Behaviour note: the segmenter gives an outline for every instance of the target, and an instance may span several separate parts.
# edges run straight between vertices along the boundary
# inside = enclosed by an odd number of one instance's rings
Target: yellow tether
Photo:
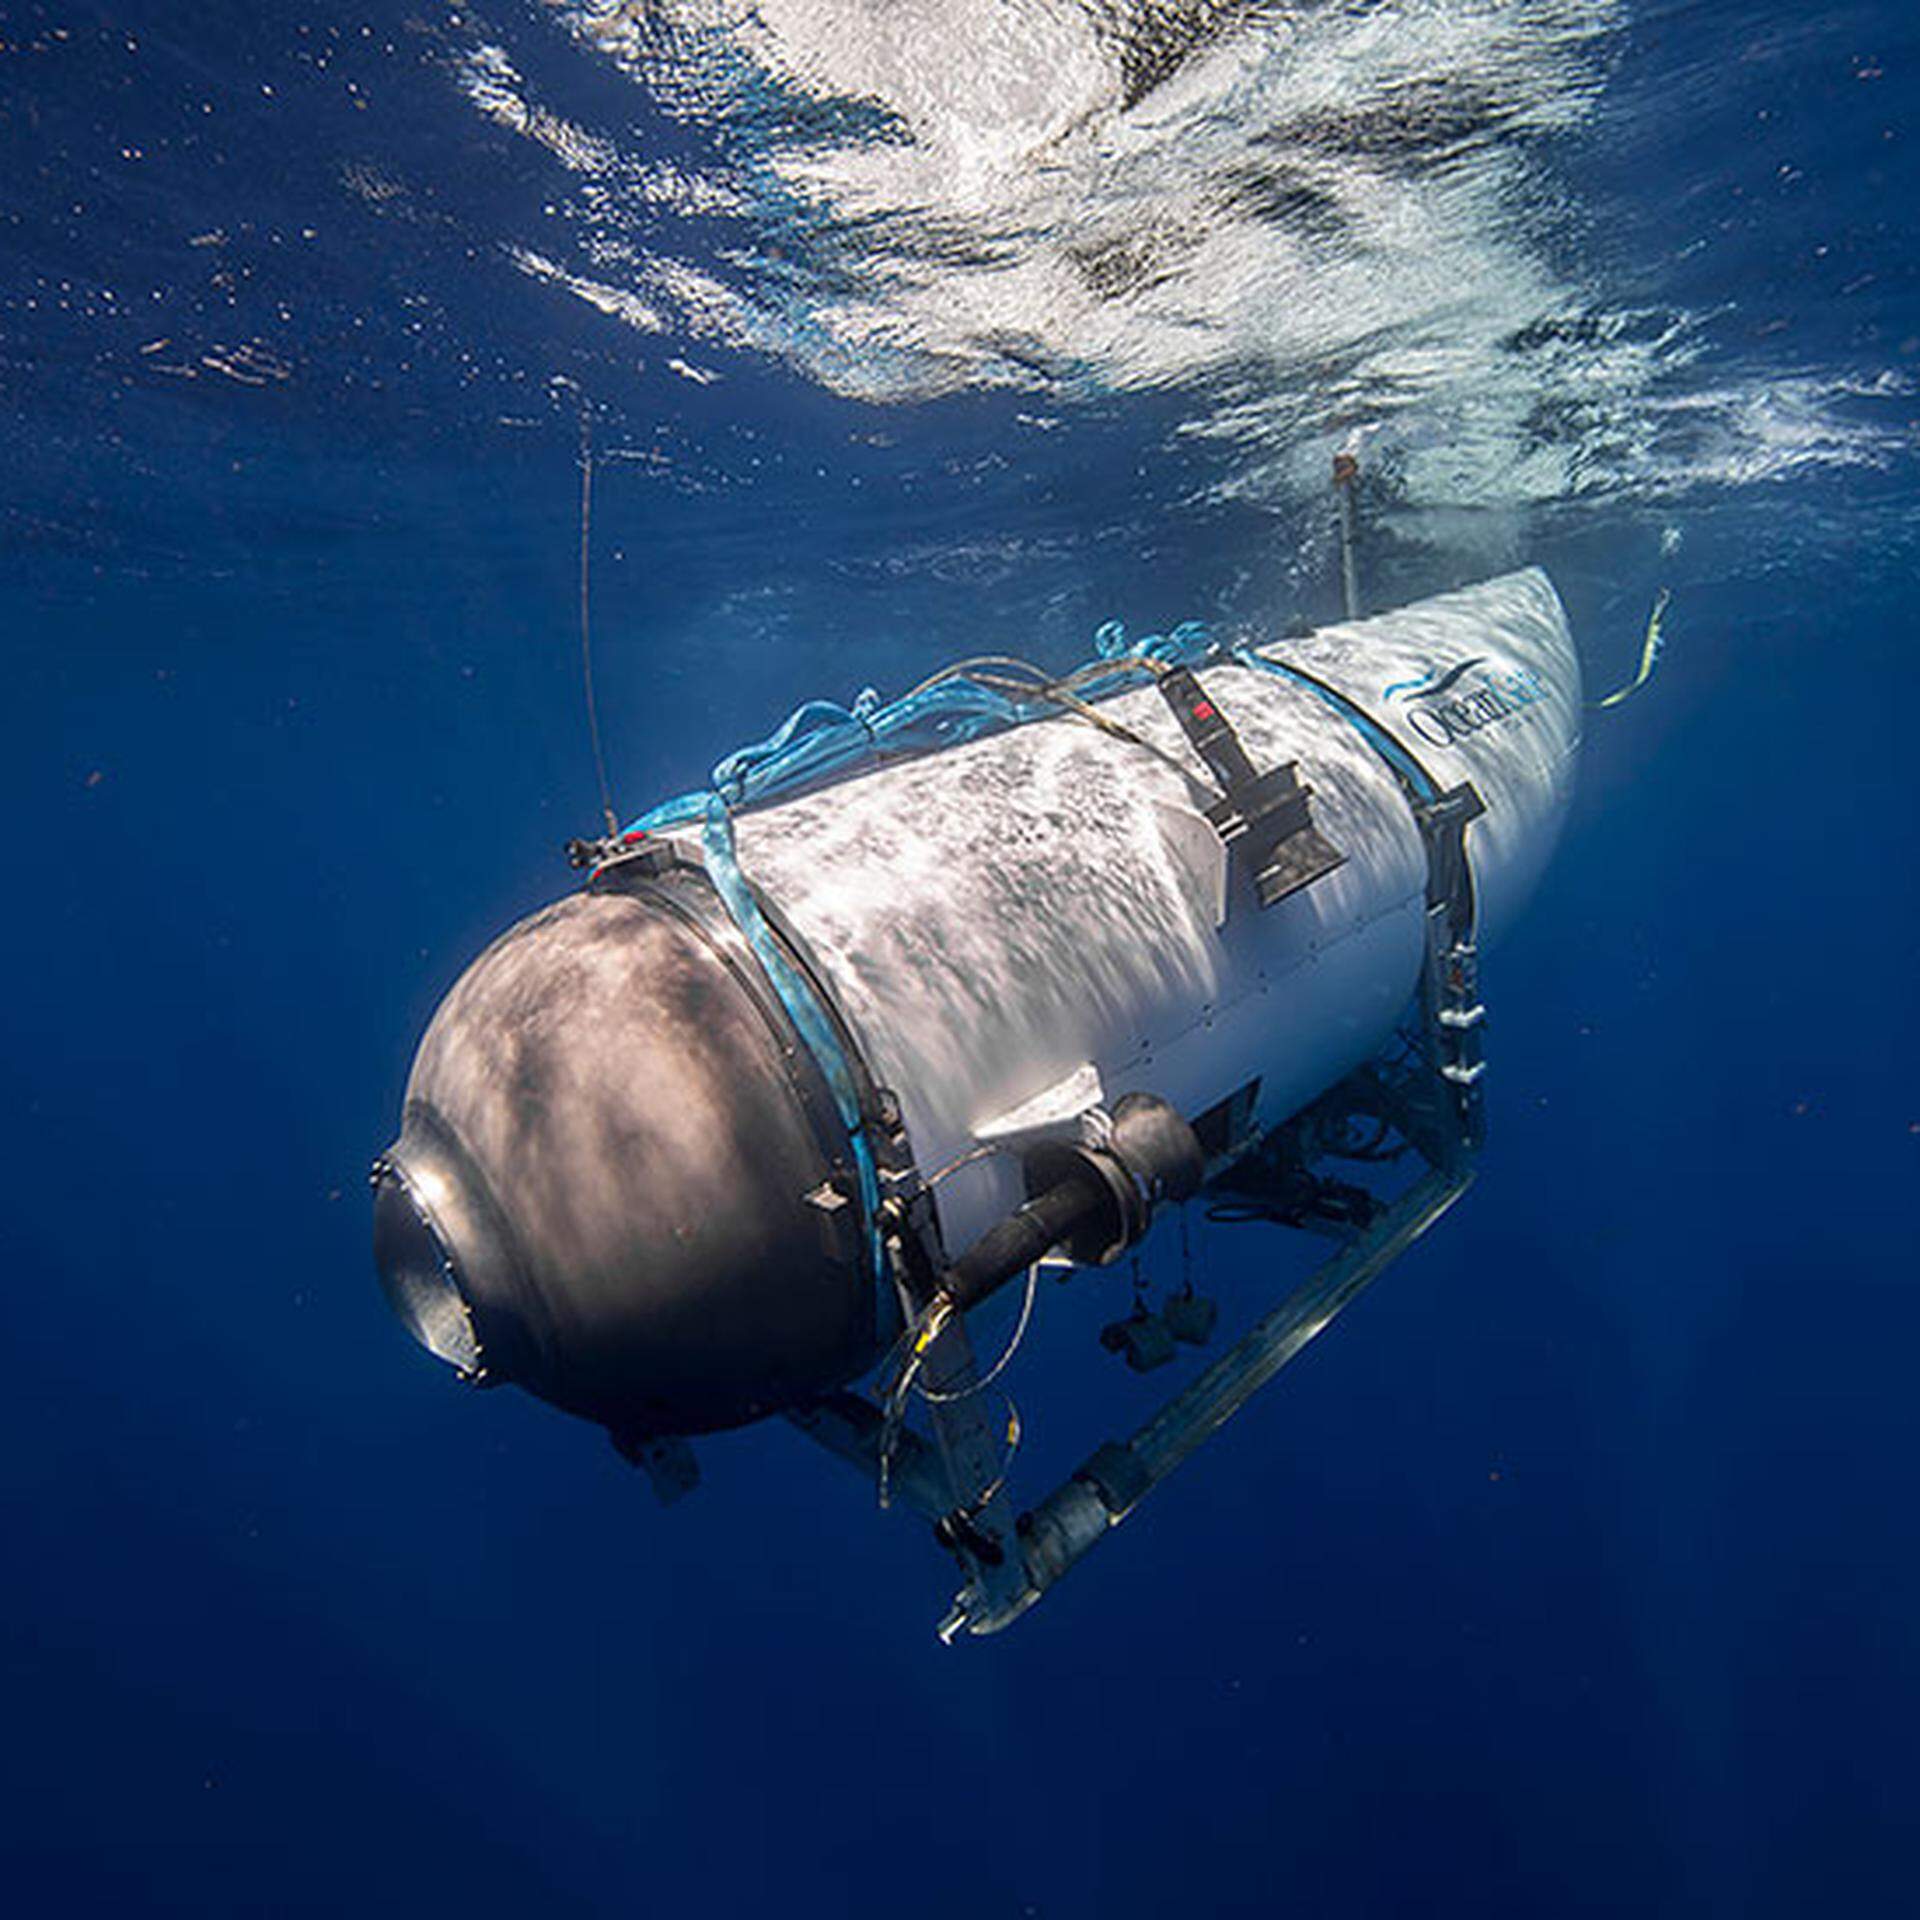
[[[1670,598],[1670,589],[1662,585],[1658,592],[1649,615],[1638,671],[1631,680],[1595,703],[1598,711],[1619,705],[1642,688],[1650,678],[1661,653],[1663,641],[1662,619]]]

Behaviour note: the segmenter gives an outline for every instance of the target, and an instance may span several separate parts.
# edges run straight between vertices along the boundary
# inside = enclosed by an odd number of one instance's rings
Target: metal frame
[[[945,1320],[925,1354],[919,1378],[943,1397],[930,1399],[931,1438],[895,1421],[857,1393],[842,1393],[788,1416],[809,1437],[872,1477],[884,1503],[890,1490],[934,1524],[935,1537],[959,1560],[964,1584],[938,1629],[941,1640],[994,1633],[1013,1623],[1292,1360],[1459,1199],[1473,1179],[1472,1156],[1480,1144],[1483,1006],[1478,996],[1475,896],[1464,832],[1485,808],[1470,784],[1442,793],[1416,764],[1424,792],[1408,794],[1429,860],[1424,939],[1412,1065],[1369,1062],[1281,1127],[1243,1143],[1203,1190],[1251,1204],[1253,1216],[1335,1235],[1341,1245],[1227,1351],[1124,1441],[1108,1441],[1031,1508],[1016,1513],[1007,1491],[1005,1462],[979,1397],[964,1392],[977,1375],[962,1317]],[[1340,1122],[1367,1115],[1418,1157],[1426,1170],[1389,1203],[1317,1169],[1341,1157]],[[923,1237],[929,1197],[910,1163],[893,1177],[889,1239],[904,1316],[910,1327],[937,1287]]]
[[[1350,722],[1392,775],[1415,819],[1427,860],[1424,943],[1410,1059],[1369,1062],[1269,1133],[1229,1143],[1204,1191],[1237,1198],[1250,1216],[1333,1234],[1338,1248],[1127,1439],[1103,1443],[1068,1478],[1021,1512],[1007,1495],[1007,1451],[989,1423],[963,1315],[938,1313],[945,1256],[936,1215],[906,1139],[897,1101],[869,1086],[866,1117],[876,1128],[882,1199],[875,1217],[914,1354],[900,1377],[927,1389],[930,1435],[903,1422],[904,1387],[896,1383],[884,1406],[847,1391],[791,1412],[792,1424],[872,1480],[884,1506],[894,1494],[925,1518],[960,1565],[964,1583],[938,1630],[943,1641],[997,1632],[1019,1617],[1287,1365],[1463,1195],[1482,1134],[1483,1008],[1478,998],[1477,896],[1464,836],[1486,806],[1471,783],[1443,791],[1417,755],[1349,697],[1312,673],[1238,648],[1237,661],[1312,687]],[[1258,893],[1264,907],[1344,858],[1305,827],[1306,796],[1291,765],[1257,777],[1236,736],[1187,671],[1178,668],[1159,683],[1182,728],[1239,812],[1216,829],[1247,829],[1276,808],[1314,843],[1297,877],[1262,873]],[[1391,1201],[1320,1170],[1342,1156],[1377,1159],[1389,1138],[1424,1169]],[[1353,457],[1334,460],[1346,616],[1359,616]],[[1344,1129],[1363,1114],[1378,1130],[1362,1145]]]
[[[1339,1248],[1127,1439],[1103,1443],[1061,1484],[1017,1514],[1003,1482],[1003,1454],[979,1397],[933,1402],[931,1434],[890,1425],[878,1404],[847,1391],[789,1415],[794,1425],[935,1525],[936,1536],[960,1561],[965,1583],[938,1629],[942,1640],[997,1632],[1018,1618],[1293,1359],[1456,1202],[1472,1182],[1480,1064],[1477,1051],[1463,1078],[1462,1037],[1477,1039],[1482,1012],[1472,1000],[1471,943],[1457,939],[1444,902],[1429,913],[1429,959],[1423,974],[1415,1066],[1365,1066],[1301,1115],[1248,1146],[1203,1191],[1255,1204],[1265,1219],[1336,1235]],[[1342,1156],[1325,1142],[1339,1120],[1360,1114],[1384,1124],[1425,1169],[1396,1199],[1380,1202],[1320,1169]],[[941,1329],[923,1375],[937,1389],[964,1388],[974,1363],[958,1316]]]

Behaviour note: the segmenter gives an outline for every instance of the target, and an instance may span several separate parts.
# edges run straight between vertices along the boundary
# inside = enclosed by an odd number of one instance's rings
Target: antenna
[[[1354,492],[1359,475],[1357,439],[1333,456],[1332,475],[1338,508],[1343,614],[1348,621],[1360,618],[1361,606],[1356,560],[1357,528]]]
[[[572,387],[579,397],[579,454],[580,476],[579,533],[579,629],[582,682],[590,745],[602,811],[608,835],[617,837],[621,828],[611,797],[598,718],[593,667],[590,608],[592,484],[593,472],[592,424],[589,404],[584,393],[572,381],[557,380],[555,384]]]

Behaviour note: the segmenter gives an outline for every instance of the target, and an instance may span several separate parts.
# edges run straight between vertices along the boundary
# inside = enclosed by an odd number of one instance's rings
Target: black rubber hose
[[[942,1289],[962,1312],[969,1310],[1018,1275],[1100,1210],[1114,1207],[1111,1190],[1090,1165],[1077,1170],[1029,1200],[987,1232],[950,1266]]]

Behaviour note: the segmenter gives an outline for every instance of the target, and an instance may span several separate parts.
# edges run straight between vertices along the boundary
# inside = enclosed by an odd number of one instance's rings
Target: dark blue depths
[[[1259,1405],[1005,1640],[940,1650],[946,1567],[918,1530],[775,1427],[713,1443],[700,1496],[667,1514],[596,1435],[517,1397],[459,1391],[389,1323],[368,1267],[364,1164],[390,1135],[409,1051],[437,996],[494,929],[568,883],[557,843],[593,823],[570,635],[571,448],[535,379],[527,434],[480,431],[441,361],[332,413],[284,393],[120,393],[15,319],[2,625],[11,919],[0,954],[7,1161],[0,1885],[21,1913],[1216,1915],[1780,1915],[1904,1911],[1920,1698],[1920,1451],[1909,1375],[1920,1332],[1911,1206],[1920,1177],[1912,727],[1920,696],[1909,473],[1789,477],[1690,507],[1680,553],[1660,561],[1653,508],[1543,513],[1523,544],[1559,574],[1598,678],[1627,672],[1652,584],[1672,577],[1671,649],[1649,691],[1594,724],[1575,818],[1533,912],[1488,966],[1495,1064],[1484,1175],[1458,1212]],[[603,469],[598,620],[615,783],[628,810],[682,788],[805,696],[895,686],[987,636],[1072,659],[1097,621],[1329,612],[1326,574],[1273,559],[1323,523],[1320,503],[1175,513],[1184,478],[1157,427],[1115,408],[1028,441],[988,399],[876,413],[745,362],[710,391],[649,375],[624,401],[729,483],[676,493]],[[1115,1421],[1086,1350],[1116,1282],[1049,1294],[1015,1386],[1037,1447],[1094,1438]],[[1833,232],[1873,235],[1888,360],[1914,316],[1914,238],[1857,177],[1844,126],[1816,88],[1796,100]],[[1859,346],[1791,269],[1800,212],[1763,248],[1730,225],[1723,294],[1794,314],[1810,358]],[[544,329],[554,364],[616,380],[598,323],[525,294],[484,327]],[[1276,1282],[1256,1231],[1206,1231],[1199,1257],[1231,1311]],[[1469,561],[1380,533],[1382,595],[1447,585]],[[1706,59],[1717,26],[1678,13],[1631,60]],[[1612,148],[1621,193],[1675,149]],[[1909,128],[1914,69],[1894,67],[1881,120]]]

